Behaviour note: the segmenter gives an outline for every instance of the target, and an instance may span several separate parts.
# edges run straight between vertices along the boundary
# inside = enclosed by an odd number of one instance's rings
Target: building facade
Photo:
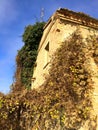
[[[37,60],[36,60],[34,72],[32,80],[32,89],[37,88],[44,83],[45,79],[45,75],[46,77],[48,74],[49,67],[50,63],[50,61],[52,58],[52,56],[57,49],[58,48],[59,48],[62,42],[63,42],[72,34],[78,29],[84,39],[87,38],[88,35],[98,35],[98,20],[97,20],[82,13],[79,13],[75,12],[65,9],[61,9],[63,8],[59,9],[54,13],[45,26],[44,29],[43,35],[39,45],[38,52]],[[98,78],[97,78],[98,76],[96,76],[93,78],[95,83],[94,96],[95,100],[94,101],[94,109],[97,115],[98,115]],[[92,58],[89,62],[91,62],[92,63],[90,67],[93,69],[94,69],[95,73],[98,72],[98,68],[94,62]],[[97,129],[98,130],[98,126]],[[82,128],[80,129],[82,130]]]
[[[60,47],[60,44],[65,41],[68,37],[78,29],[81,33],[84,38],[86,38],[89,34],[92,35],[98,34],[98,22],[97,20],[90,17],[82,13],[78,13],[71,11],[70,11],[66,9],[58,9],[49,20],[45,26],[44,29],[43,35],[39,46],[37,60],[36,59],[34,74],[32,80],[32,88],[36,88],[40,86],[44,81],[45,75],[47,75],[49,67],[49,63],[52,57],[52,56],[58,47]]]

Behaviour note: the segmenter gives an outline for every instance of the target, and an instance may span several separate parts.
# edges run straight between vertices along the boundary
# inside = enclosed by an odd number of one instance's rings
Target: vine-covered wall
[[[79,130],[82,126],[83,130],[97,130],[97,126],[96,113],[95,113],[93,104],[94,80],[92,83],[92,69],[86,64],[88,60],[88,57],[93,58],[96,65],[97,67],[98,65],[98,54],[96,53],[98,49],[98,38],[95,36],[89,36],[84,42],[84,40],[81,35],[77,32],[75,32],[69,39],[62,43],[62,47],[58,49],[54,55],[50,70],[49,71],[49,76],[39,90],[22,90],[21,92],[13,93],[10,94],[5,96],[1,94],[0,97],[0,130]],[[86,44],[86,43],[90,43],[91,44]]]

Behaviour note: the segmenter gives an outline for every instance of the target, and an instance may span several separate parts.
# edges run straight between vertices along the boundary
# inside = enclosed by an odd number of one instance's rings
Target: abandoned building
[[[32,81],[32,90],[33,88],[37,88],[41,85],[42,85],[45,80],[45,75],[49,74],[48,73],[49,66],[52,56],[56,50],[56,49],[60,47],[60,43],[64,42],[68,37],[78,29],[81,33],[82,37],[85,39],[89,34],[92,35],[98,35],[98,20],[95,19],[85,14],[78,12],[80,13],[75,12],[65,9],[61,9],[63,8],[59,9],[52,15],[52,16],[44,27],[44,30],[42,38],[40,42],[38,50],[38,54],[36,62],[33,76]],[[95,80],[96,83],[94,93],[95,100],[94,103],[94,109],[97,115],[98,115],[98,79]],[[92,66],[93,67],[95,66],[96,70],[97,69],[94,63]]]

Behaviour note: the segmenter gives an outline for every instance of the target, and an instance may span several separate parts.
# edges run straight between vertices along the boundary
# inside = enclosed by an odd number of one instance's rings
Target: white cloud
[[[7,23],[12,21],[15,20],[18,14],[18,11],[16,9],[15,1],[11,0],[0,0],[0,24],[1,26],[7,24]]]

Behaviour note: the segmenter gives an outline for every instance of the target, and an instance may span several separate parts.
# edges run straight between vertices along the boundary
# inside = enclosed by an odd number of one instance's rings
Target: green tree
[[[37,51],[39,43],[41,39],[43,31],[43,27],[45,24],[44,22],[40,23],[37,22],[37,23],[33,25],[29,25],[26,27],[25,28],[24,32],[22,36],[22,39],[24,43],[24,45],[21,49],[21,50],[18,51],[18,54],[16,58],[17,68],[15,76],[16,78],[16,82],[21,83],[27,88],[30,88],[31,87],[30,83],[31,85],[31,79],[33,74],[33,70],[37,55]]]

